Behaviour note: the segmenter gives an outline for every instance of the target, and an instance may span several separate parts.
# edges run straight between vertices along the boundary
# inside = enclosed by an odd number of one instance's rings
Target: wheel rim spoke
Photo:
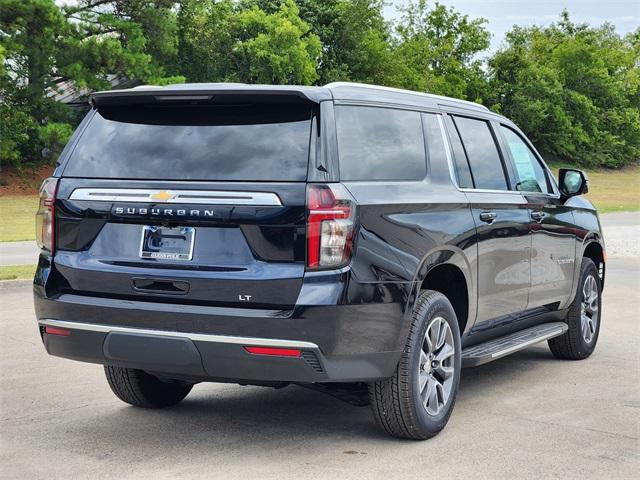
[[[444,346],[435,356],[435,360],[436,360],[440,363],[442,363],[453,356],[455,352],[454,351],[452,347],[448,345],[444,345]]]
[[[428,414],[437,415],[445,408],[452,393],[453,383],[455,355],[455,349],[452,330],[446,320],[441,317],[436,317],[429,324],[426,330],[420,354],[418,377],[418,386],[422,403]]]
[[[598,301],[599,294],[596,281],[593,275],[588,275],[583,284],[582,293],[581,318],[581,328],[583,339],[589,344],[594,338],[597,327],[597,323],[599,318],[598,313],[599,308]]]
[[[437,384],[435,379],[432,376],[429,383],[430,387],[428,391],[426,405],[428,412],[434,415],[438,413],[439,409],[437,394]]]
[[[437,349],[438,335],[439,321],[429,329],[428,330],[428,335],[430,342],[431,346],[430,353],[432,353]]]

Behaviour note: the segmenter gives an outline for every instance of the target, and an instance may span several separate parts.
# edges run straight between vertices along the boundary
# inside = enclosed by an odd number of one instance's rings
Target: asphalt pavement
[[[367,407],[353,407],[334,398],[294,386],[278,389],[219,384],[199,384],[179,406],[155,411],[136,409],[117,400],[109,390],[101,367],[48,356],[40,341],[28,282],[0,282],[0,479],[177,479],[323,479],[426,478],[505,479],[520,478],[605,479],[638,478],[640,464],[640,260],[635,222],[620,213],[604,224],[611,253],[611,237],[617,252],[609,261],[603,303],[603,322],[598,346],[591,358],[577,362],[555,360],[544,343],[484,366],[464,370],[456,406],[448,426],[441,434],[425,443],[392,439],[378,430]]]
[[[19,242],[0,242],[0,266],[13,265],[27,265],[36,264],[39,252],[38,248],[35,241],[21,241]]]

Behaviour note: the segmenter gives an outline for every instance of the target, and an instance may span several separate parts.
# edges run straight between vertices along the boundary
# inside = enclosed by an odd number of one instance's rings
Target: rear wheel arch
[[[433,265],[428,270],[421,283],[420,290],[430,290],[442,293],[449,301],[453,307],[456,315],[461,336],[469,323],[471,308],[470,301],[471,297],[469,289],[469,281],[462,269],[458,266],[451,263],[440,263],[442,264]]]

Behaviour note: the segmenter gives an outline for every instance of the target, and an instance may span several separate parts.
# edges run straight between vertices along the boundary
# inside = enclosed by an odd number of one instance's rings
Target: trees
[[[470,19],[454,10],[437,3],[432,4],[426,0],[411,1],[404,10],[404,14],[396,28],[398,37],[394,55],[399,66],[395,83],[406,88],[481,102],[485,94],[486,80],[479,54],[488,48],[490,35],[486,27],[487,21],[483,19]]]
[[[321,85],[335,81],[357,81],[382,84],[388,83],[388,71],[391,62],[390,27],[382,15],[383,0],[295,0],[299,10],[299,16],[309,27],[311,32],[317,36],[321,43],[321,54],[317,63],[318,76],[316,83]],[[241,9],[256,7],[268,13],[276,12],[283,4],[285,0],[240,0]]]
[[[56,64],[55,57],[61,46],[60,37],[66,33],[67,24],[61,12],[51,1],[39,0],[24,2],[17,0],[9,0],[4,2],[0,11],[0,29],[2,33],[2,43],[3,59],[0,76],[0,94],[2,101],[0,109],[2,129],[2,135],[0,139],[0,150],[3,160],[18,164],[24,156],[31,157],[38,157],[41,146],[39,130],[43,122],[50,121],[49,114],[57,107],[45,94],[46,89],[54,84]]]
[[[598,28],[572,23],[566,10],[558,22],[548,27],[514,28],[507,35],[505,48],[497,52],[490,61],[491,89],[496,94],[491,101],[492,107],[511,118],[525,130],[535,144],[549,159],[588,166],[617,167],[640,160],[640,52],[639,43],[640,29],[624,38],[616,34],[613,26],[606,24]]]
[[[0,10],[0,44],[4,54],[0,83],[2,136],[0,140],[1,159],[17,165],[24,161],[33,161],[55,157],[60,145],[64,145],[72,129],[71,125],[77,121],[72,111],[54,100],[54,95],[62,85],[72,85],[76,88],[93,90],[111,87],[107,76],[113,74],[155,82],[180,81],[181,77],[165,78],[162,62],[166,61],[167,46],[160,47],[148,41],[146,34],[153,32],[159,45],[165,45],[165,37],[173,37],[170,28],[153,26],[163,22],[158,17],[167,18],[175,2],[142,0],[81,0],[69,7],[60,8],[51,0],[3,0]]]
[[[174,83],[183,81],[300,84],[322,84],[339,80],[365,82],[440,94],[481,102],[515,120],[549,159],[592,166],[600,165],[615,167],[640,159],[640,30],[621,38],[611,25],[592,27],[573,23],[566,12],[551,27],[514,28],[507,34],[506,45],[486,61],[480,56],[487,51],[490,36],[485,19],[473,19],[431,0],[411,0],[395,25],[382,18],[383,0],[76,0],[61,8],[52,0],[0,0],[0,161],[14,163],[54,158],[78,119],[70,109],[52,99],[61,84],[87,91],[110,88],[112,75],[154,84]]]
[[[180,69],[190,81],[235,82],[277,84],[311,84],[318,78],[316,67],[321,54],[321,46],[318,37],[310,31],[311,27],[300,18],[298,8],[293,0],[286,0],[265,11],[252,2],[238,4],[229,0],[215,1],[186,0],[183,4],[178,16]]]
[[[390,26],[382,16],[383,0],[298,0],[301,17],[311,26],[312,30],[322,41],[322,57],[319,64],[319,85],[335,81],[356,81],[368,83],[389,84],[392,63]]]

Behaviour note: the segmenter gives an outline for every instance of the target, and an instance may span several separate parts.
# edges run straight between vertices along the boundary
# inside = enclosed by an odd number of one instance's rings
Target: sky
[[[600,25],[606,21],[614,25],[618,33],[624,34],[634,30],[640,26],[640,0],[437,0],[442,4],[453,7],[458,11],[472,18],[483,17],[489,21],[487,28],[492,33],[491,50],[499,49],[505,34],[515,24],[523,26],[538,25],[547,25],[557,20],[561,11],[566,8],[569,12],[573,21],[577,23],[588,23],[592,25]],[[400,17],[396,7],[407,4],[409,0],[387,0],[388,5],[384,9],[385,18],[392,20]]]

